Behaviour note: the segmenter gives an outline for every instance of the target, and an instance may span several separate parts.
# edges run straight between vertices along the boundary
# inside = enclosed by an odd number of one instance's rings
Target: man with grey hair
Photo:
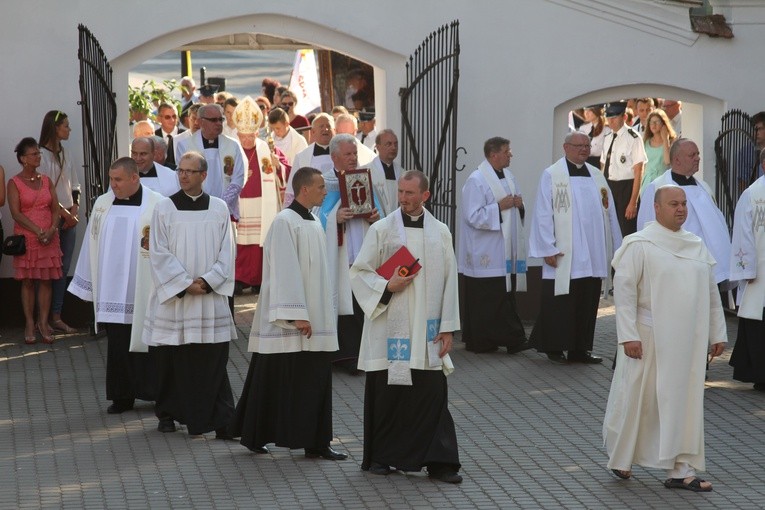
[[[730,360],[730,365],[734,368],[733,379],[754,384],[754,390],[765,392],[765,295],[765,177],[761,173],[759,178],[743,192],[736,206],[733,230],[730,264],[730,280],[739,282],[738,303],[739,307],[738,312],[739,322],[736,342]],[[761,171],[765,170],[765,148],[759,152],[759,160]]]
[[[167,157],[168,146],[166,142],[162,137],[155,134],[151,138],[154,143],[154,162],[159,164],[164,165]]]
[[[727,262],[731,256],[731,244],[727,223],[722,213],[715,203],[713,192],[703,179],[698,179],[694,176],[699,170],[701,157],[697,145],[688,138],[677,138],[670,148],[670,156],[671,168],[666,171],[645,187],[641,196],[641,203],[647,206],[640,208],[637,220],[637,228],[642,230],[648,222],[655,220],[654,208],[650,206],[656,189],[667,184],[674,184],[683,187],[689,205],[686,221],[682,228],[701,238],[718,263],[714,267],[716,283],[721,284],[729,279],[729,268]],[[724,291],[730,286],[725,284]]]
[[[323,173],[328,193],[319,209],[319,218],[326,233],[330,280],[334,286],[334,305],[338,315],[338,338],[340,349],[334,360],[338,365],[355,374],[363,323],[363,312],[352,294],[349,277],[349,269],[359,252],[362,242],[370,224],[380,219],[380,207],[377,201],[370,217],[355,217],[348,206],[342,206],[339,184],[339,180],[346,171],[357,169],[357,140],[352,134],[336,134],[330,142],[329,146],[333,167],[330,171]]]
[[[337,134],[349,134],[353,136],[356,141],[357,146],[358,162],[358,167],[368,167],[369,165],[376,156],[374,151],[365,146],[356,136],[358,129],[358,123],[356,117],[350,114],[345,113],[338,115],[335,122]]]
[[[565,156],[543,171],[540,181],[529,236],[529,256],[544,258],[542,273],[541,308],[530,337],[531,346],[546,354],[551,362],[561,364],[576,362],[590,364],[603,362],[601,357],[591,355],[601,288],[606,293],[610,288],[610,262],[614,252],[621,244],[622,239],[612,194],[601,171],[585,162],[590,155],[590,139],[584,133],[570,133],[565,138],[563,146]],[[568,351],[568,357],[564,356],[563,351]]]
[[[684,188],[671,184],[658,187],[653,204],[644,202],[642,207],[654,206],[656,221],[626,238],[613,259],[617,333],[619,349],[603,424],[603,437],[609,456],[608,467],[619,479],[630,479],[633,464],[667,470],[664,487],[703,492],[712,491],[712,485],[698,477],[695,472],[705,470],[704,435],[704,396],[705,368],[708,358],[721,355],[727,341],[726,323],[712,269],[715,261],[700,238],[682,228],[688,208]]]
[[[157,152],[154,140],[155,136],[150,137],[141,137],[134,140],[131,146],[131,158],[136,162],[142,184],[164,196],[170,196],[180,190],[177,174],[168,168],[154,161],[154,158]]]
[[[155,412],[159,419],[158,430],[162,432],[175,432],[174,420],[187,425],[189,435],[200,435],[214,430],[218,438],[230,438],[227,428],[234,413],[233,396],[227,372],[229,342],[238,337],[227,301],[234,291],[234,265],[235,249],[228,206],[223,201],[203,191],[203,183],[210,169],[201,153],[189,151],[180,158],[177,169],[181,190],[158,204],[152,217],[150,235],[150,261],[152,278],[156,286],[150,296],[142,339],[145,344],[153,348],[158,378]]]
[[[177,142],[177,152],[181,154],[191,151],[202,153],[208,165],[207,177],[203,182],[204,191],[212,196],[222,199],[228,205],[231,215],[235,220],[239,220],[239,195],[244,183],[245,166],[244,162],[245,158],[244,152],[238,141],[222,134],[224,118],[223,110],[218,104],[208,104],[199,108],[198,114],[200,129],[192,135],[182,140]]]

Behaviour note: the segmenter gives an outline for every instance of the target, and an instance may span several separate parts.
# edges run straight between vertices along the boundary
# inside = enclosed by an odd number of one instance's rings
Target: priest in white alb
[[[189,434],[194,436],[213,431],[218,438],[229,439],[227,430],[234,412],[233,396],[227,372],[230,341],[238,337],[228,305],[229,296],[233,294],[235,249],[228,207],[223,201],[204,192],[203,185],[208,169],[204,156],[197,152],[186,152],[178,162],[177,172],[182,190],[156,205],[151,225],[151,273],[156,287],[150,296],[142,342],[153,348],[157,369],[158,379],[155,412],[159,420],[158,429],[161,433],[176,431],[174,420],[186,425]]]
[[[154,161],[155,148],[156,148],[153,137],[140,137],[133,140],[131,147],[131,157],[137,164],[142,185],[164,196],[169,196],[179,191],[180,187],[175,171]]]
[[[321,225],[310,209],[320,205],[327,191],[320,170],[304,167],[295,172],[293,180],[294,201],[276,216],[264,243],[264,278],[250,333],[249,348],[253,355],[231,429],[232,436],[241,438],[241,444],[257,453],[268,453],[267,443],[293,449],[304,448],[306,457],[342,460],[348,457],[329,446],[332,439],[332,353],[337,350],[336,314],[332,303],[324,233]]]
[[[452,237],[448,227],[433,217],[422,205],[430,196],[427,177],[421,171],[408,171],[399,180],[399,209],[372,225],[350,271],[352,288],[365,314],[362,342],[358,365],[366,374],[364,406],[364,456],[361,468],[377,475],[388,475],[393,469],[418,472],[425,466],[431,478],[450,483],[462,482],[454,422],[448,408],[448,390],[446,378],[455,368],[448,354],[452,348],[453,332],[460,329],[456,259],[452,246]],[[421,268],[414,272],[417,266],[407,259],[413,271],[408,275],[399,275],[400,266],[387,278],[377,273],[378,268],[405,246],[410,255]]]
[[[678,138],[670,148],[671,168],[647,185],[641,195],[641,206],[638,213],[637,230],[643,229],[646,223],[655,219],[653,204],[653,195],[659,187],[673,183],[684,188],[688,203],[688,214],[683,229],[700,237],[704,242],[717,263],[714,268],[716,284],[729,280],[729,262],[731,254],[731,241],[727,223],[725,218],[715,202],[712,190],[704,180],[696,178],[695,174],[699,171],[700,158],[698,146],[688,138]],[[730,286],[725,285],[725,291]]]
[[[135,399],[155,401],[156,374],[153,357],[141,340],[148,298],[153,288],[149,267],[150,225],[155,206],[164,197],[141,184],[137,165],[133,159],[125,157],[113,162],[109,171],[111,189],[96,200],[83,241],[73,280],[67,290],[83,300],[93,302],[95,323],[104,325],[107,335],[106,396],[112,403],[106,411],[110,414],[118,414],[133,408]]]
[[[239,220],[239,195],[244,184],[245,164],[245,156],[242,148],[238,141],[222,134],[224,118],[223,110],[218,104],[206,104],[198,109],[198,120],[200,129],[184,139],[176,141],[176,149],[177,161],[188,151],[195,151],[203,155],[208,165],[207,177],[203,182],[203,191],[213,197],[220,198],[227,204],[231,217],[235,220]]]
[[[655,222],[650,222],[640,231],[627,237],[613,259],[617,334],[620,347],[604,418],[603,435],[609,458],[608,466],[619,479],[630,479],[632,464],[666,470],[665,487],[704,492],[713,490],[711,484],[699,478],[695,473],[705,470],[703,402],[707,359],[721,355],[727,341],[726,325],[713,271],[714,259],[699,237],[681,228],[687,217],[687,200],[682,187],[665,184],[654,193]]]
[[[338,314],[338,331],[339,351],[332,357],[335,365],[355,375],[361,337],[364,321],[364,313],[352,293],[349,277],[349,269],[358,254],[370,225],[381,217],[379,203],[376,198],[372,214],[367,217],[354,217],[349,207],[342,205],[339,180],[346,171],[357,169],[357,139],[348,133],[335,135],[330,142],[330,155],[334,168],[323,174],[328,192],[318,211],[318,215],[326,234],[329,273],[332,287],[333,304]]]
[[[236,107],[232,116],[239,140],[244,151],[247,169],[243,187],[239,196],[239,220],[236,224],[236,279],[235,294],[241,293],[242,289],[250,287],[256,290],[260,288],[262,277],[263,255],[263,243],[273,220],[282,207],[280,191],[281,181],[276,179],[277,175],[282,176],[289,175],[290,169],[286,159],[271,153],[267,143],[256,136],[264,116],[257,103],[250,96],[246,96]]]
[[[290,165],[294,166],[294,160],[297,154],[306,148],[308,144],[305,138],[293,128],[290,126],[290,122],[288,114],[280,108],[276,107],[268,113],[268,123],[271,134],[269,144],[273,144],[275,148],[280,149],[287,159]]]
[[[332,138],[335,134],[335,126],[333,117],[326,113],[319,113],[313,119],[310,130],[312,143],[296,155],[293,162],[295,170],[304,167],[316,168],[324,173],[330,171],[333,166],[331,158],[329,154],[329,144]],[[294,193],[292,187],[292,176],[294,173],[289,177],[285,192],[284,201],[285,208],[291,203],[294,198]]]
[[[611,192],[601,171],[585,162],[591,153],[589,136],[579,133],[570,133],[565,137],[563,147],[565,156],[544,171],[540,180],[529,238],[529,256],[544,258],[542,274],[541,308],[530,337],[530,344],[554,363],[561,364],[576,362],[589,364],[602,363],[602,358],[591,354],[594,340],[595,325],[600,296],[610,290],[610,262],[614,252],[620,246],[622,238]]]
[[[739,319],[737,337],[729,363],[733,368],[733,379],[744,382],[753,383],[754,390],[765,391],[765,176],[761,176],[743,192],[736,206],[734,221],[732,243],[732,255],[730,261],[730,281],[740,281],[737,295]],[[765,170],[765,148],[760,153],[760,166]]]
[[[460,209],[460,232],[458,250],[459,271],[462,276],[463,293],[462,298],[463,340],[468,351],[477,353],[494,352],[502,345],[510,355],[528,348],[524,327],[517,311],[515,293],[526,290],[526,241],[523,231],[525,210],[521,194],[509,166],[512,156],[509,139],[493,136],[484,143],[485,160],[471,173],[462,189],[462,201]]]
[[[379,200],[385,217],[398,207],[398,180],[404,172],[400,164],[396,161],[399,149],[398,138],[394,131],[390,129],[384,129],[375,136],[375,146],[377,154],[369,166],[373,173],[372,178],[375,185],[375,192],[379,194]]]

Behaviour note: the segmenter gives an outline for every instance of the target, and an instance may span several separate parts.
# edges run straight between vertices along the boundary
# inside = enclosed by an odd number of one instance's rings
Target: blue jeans
[[[76,228],[64,229],[59,228],[59,235],[60,247],[63,253],[62,266],[62,278],[52,281],[52,292],[51,313],[60,315],[63,305],[67,283],[67,278],[75,246],[76,236]]]

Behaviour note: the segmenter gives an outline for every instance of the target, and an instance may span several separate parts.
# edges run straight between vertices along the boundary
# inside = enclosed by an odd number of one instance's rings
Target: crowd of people
[[[458,330],[468,351],[477,355],[505,348],[510,356],[534,348],[554,364],[599,364],[603,358],[592,354],[599,299],[614,294],[619,349],[603,427],[609,469],[620,479],[630,479],[633,464],[667,470],[666,487],[708,492],[712,485],[695,474],[704,470],[703,393],[706,361],[721,354],[727,340],[720,296],[739,286],[739,333],[731,359],[735,377],[765,391],[765,351],[762,347],[765,292],[756,271],[765,261],[765,176],[755,180],[738,201],[733,238],[707,184],[695,177],[700,160],[697,144],[681,135],[681,103],[664,99],[662,111],[650,97],[636,100],[637,117],[631,122],[627,102],[587,107],[562,144],[562,157],[541,173],[534,210],[528,212],[512,169],[511,140],[497,136],[485,140],[484,157],[462,186],[456,254],[450,229],[427,211],[431,183],[423,172],[403,169],[398,162],[398,138],[392,129],[377,130],[371,109],[351,114],[342,107],[305,117],[295,114],[296,94],[264,79],[262,96],[237,98],[206,85],[196,94],[193,80],[185,77],[182,105],[158,104],[156,126],[147,120],[135,124],[130,156],[117,159],[109,168],[110,189],[95,201],[69,292],[93,304],[95,322],[107,331],[106,392],[110,415],[132,410],[137,399],[153,402],[160,432],[171,433],[182,423],[191,436],[214,432],[218,439],[235,440],[257,454],[268,454],[270,445],[304,450],[306,457],[341,461],[348,455],[332,448],[332,367],[365,376],[363,470],[378,475],[426,469],[431,478],[450,483],[462,482],[456,432],[448,406],[447,376],[456,369],[449,355]],[[45,116],[39,142],[25,137],[15,149],[22,170],[8,182],[7,197],[17,233],[26,239],[26,253],[14,257],[15,275],[22,283],[26,343],[53,342],[52,328],[73,332],[60,316],[78,217],[79,183],[62,144],[70,134],[66,114],[53,110]],[[236,340],[233,297],[249,288],[259,296],[248,343],[252,357],[242,393],[236,404],[227,373],[230,340]],[[526,291],[527,257],[543,260],[540,312],[528,338],[518,311],[516,293]],[[765,170],[765,147],[758,147],[760,164]]]

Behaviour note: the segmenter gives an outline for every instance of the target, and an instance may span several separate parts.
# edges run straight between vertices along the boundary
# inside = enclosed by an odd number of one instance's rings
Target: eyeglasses
[[[296,104],[293,102],[281,102],[280,104],[281,106],[290,107],[294,106]]]
[[[210,122],[218,123],[219,122],[223,122],[223,117],[215,117],[211,118],[201,117],[201,119],[206,120]]]
[[[178,168],[177,169],[176,171],[178,175],[185,176],[190,176],[196,173],[201,173],[205,171],[201,170],[195,170]]]
[[[574,144],[568,143],[568,145],[577,149],[586,148],[591,148],[591,144],[587,143],[588,144]]]
[[[177,117],[177,115],[163,115],[162,118],[165,119],[176,119]]]
[[[258,104],[259,108],[264,111],[265,111],[267,107],[265,106],[267,105],[262,104]]]

